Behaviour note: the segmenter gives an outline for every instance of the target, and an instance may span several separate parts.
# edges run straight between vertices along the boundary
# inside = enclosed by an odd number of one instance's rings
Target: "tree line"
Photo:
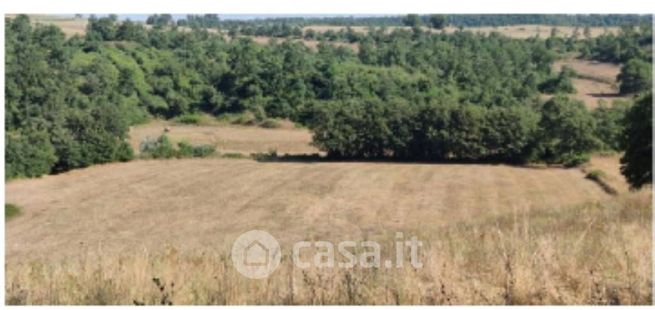
[[[604,27],[619,26],[627,24],[652,24],[652,15],[622,14],[449,14],[444,16],[448,20],[448,24],[457,27],[504,26],[526,24],[539,24],[555,26],[579,26]],[[302,26],[311,25],[356,26],[401,26],[406,24],[407,15],[391,15],[387,16],[343,16],[321,17],[288,17],[260,18],[246,21],[242,20],[221,20],[221,26],[225,28],[238,27],[245,25],[253,25],[279,23]],[[423,24],[429,25],[435,14],[411,14],[417,16]]]
[[[590,151],[605,148],[618,148],[622,124],[619,110],[612,108],[592,112],[564,96],[567,76],[550,70],[558,50],[541,39],[515,40],[496,34],[485,35],[462,32],[448,34],[399,29],[392,32],[376,31],[361,35],[359,52],[322,42],[315,51],[298,42],[283,40],[262,46],[247,38],[236,37],[230,40],[199,27],[187,32],[168,26],[147,28],[131,21],[120,22],[113,16],[89,19],[86,35],[67,38],[54,26],[32,25],[25,15],[6,20],[6,177],[35,176],[106,162],[132,159],[133,153],[126,141],[128,126],[142,122],[153,116],[171,118],[202,112],[218,116],[228,113],[252,112],[262,117],[288,118],[314,131],[314,143],[335,158],[390,158],[402,160],[454,160],[522,163],[539,161],[572,165],[583,162]],[[602,122],[611,125],[613,138],[608,138],[598,125]],[[556,95],[544,104],[539,96],[546,89]]]

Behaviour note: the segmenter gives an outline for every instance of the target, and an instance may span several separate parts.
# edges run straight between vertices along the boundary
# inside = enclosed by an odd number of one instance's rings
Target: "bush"
[[[185,141],[179,142],[177,145],[177,149],[175,149],[166,135],[163,135],[156,139],[148,138],[141,143],[141,151],[144,156],[157,159],[168,158],[172,158],[207,157],[215,153],[215,147],[210,145],[202,145],[194,146]]]
[[[577,75],[574,70],[567,66],[564,66],[559,74],[555,76],[551,77],[542,83],[539,87],[540,91],[546,93],[551,94],[560,93],[564,93],[568,94],[576,92],[571,79],[573,77]]]
[[[588,153],[596,149],[601,143],[595,136],[596,125],[595,120],[590,113],[581,102],[571,100],[564,96],[558,96],[551,99],[541,107],[541,119],[539,123],[540,130],[539,131],[538,144],[540,153],[539,158],[549,164],[563,164],[566,166],[576,166],[588,160]]]
[[[183,114],[173,119],[177,122],[185,124],[189,124],[198,125],[202,123],[202,115],[198,114]]]
[[[171,158],[176,156],[176,151],[170,142],[169,138],[165,135],[161,135],[158,139],[147,138],[141,142],[140,149],[142,154],[156,159],[163,158]]]
[[[47,132],[29,130],[25,132],[7,132],[5,135],[5,177],[9,179],[17,177],[35,177],[50,173],[52,168],[57,160],[55,149],[49,139]]]
[[[617,78],[620,83],[620,94],[626,94],[639,93],[639,92],[651,90],[653,86],[652,83],[652,70],[651,63],[638,59],[631,59],[621,68],[621,72]]]
[[[561,156],[561,161],[560,161],[563,165],[565,167],[569,168],[576,167],[588,162],[590,159],[590,155],[587,153],[583,153],[581,154],[568,154]]]
[[[187,142],[183,141],[178,143],[178,148],[176,156],[178,158],[198,157],[200,158],[209,156],[215,154],[215,147],[210,145],[203,145],[193,146]]]

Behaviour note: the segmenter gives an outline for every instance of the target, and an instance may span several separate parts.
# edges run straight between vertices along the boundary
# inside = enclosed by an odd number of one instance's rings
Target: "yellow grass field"
[[[292,163],[218,159],[188,159],[107,164],[51,176],[9,182],[5,188],[7,201],[23,207],[23,214],[6,224],[6,302],[22,304],[120,304],[169,302],[179,304],[526,304],[534,303],[575,304],[650,304],[651,221],[649,191],[611,197],[577,169],[511,167],[503,165],[302,162]],[[238,235],[252,229],[267,230],[281,242],[283,250],[299,240],[374,240],[388,244],[396,231],[416,235],[427,244],[420,256],[426,265],[420,269],[406,267],[392,270],[295,269],[286,255],[279,270],[266,280],[249,280],[235,272],[228,255],[231,244]],[[163,294],[151,281],[158,277],[167,284]],[[600,163],[606,169],[617,168],[608,162]]]
[[[513,26],[485,27],[466,27],[462,30],[469,31],[476,33],[481,33],[488,34],[492,32],[497,32],[513,38],[525,39],[539,35],[540,37],[545,38],[549,37],[553,28],[557,29],[557,36],[566,37],[573,35],[575,31],[575,27],[563,26],[537,25],[511,25]],[[606,33],[618,33],[620,27],[590,27],[590,32],[592,37],[596,37]],[[312,25],[304,27],[305,31],[311,29],[317,32],[325,32],[331,30],[337,32],[347,27],[343,26]],[[352,26],[352,31],[363,33],[367,32],[369,28],[364,26]],[[387,27],[387,31],[392,31],[395,29],[401,29],[410,30],[410,27],[403,27],[394,26]],[[452,33],[459,30],[457,27],[447,27],[444,29],[446,33]],[[423,27],[425,31],[439,32],[443,31]],[[579,34],[582,37],[583,28],[578,28]]]
[[[600,100],[604,101],[608,104],[615,100],[630,100],[630,96],[622,95],[619,94],[619,86],[617,82],[617,77],[620,72],[620,66],[615,64],[579,59],[571,57],[569,58],[558,60],[553,63],[553,70],[558,73],[563,66],[568,66],[577,72],[580,77],[572,79],[573,86],[577,91],[569,96],[583,102],[587,107],[592,109],[598,107]]]
[[[156,121],[132,127],[130,131],[130,144],[138,154],[140,143],[147,138],[156,138],[165,133],[164,128],[171,130],[165,134],[174,142],[186,141],[195,144],[206,144],[215,145],[220,153],[239,153],[245,155],[249,155],[253,153],[266,153],[275,149],[279,155],[286,154],[294,155],[318,153],[318,149],[310,145],[311,141],[311,132],[305,129],[285,128],[268,129],[251,126],[240,126],[220,124],[202,125],[185,125],[162,121]]]

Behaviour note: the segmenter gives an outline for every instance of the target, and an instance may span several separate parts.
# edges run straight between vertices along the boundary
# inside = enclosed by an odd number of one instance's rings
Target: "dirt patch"
[[[169,131],[167,134],[172,141],[176,142],[185,140],[193,144],[209,144],[216,145],[218,153],[240,153],[246,155],[253,153],[264,153],[275,149],[278,154],[311,154],[318,153],[318,149],[310,145],[312,138],[309,130],[295,128],[287,121],[280,121],[281,128],[270,129],[251,126],[219,125],[211,125],[203,126],[178,124],[162,121],[155,121],[144,125],[135,126],[130,129],[130,144],[137,153],[141,142],[148,137],[155,138],[164,134],[164,128],[168,127]]]

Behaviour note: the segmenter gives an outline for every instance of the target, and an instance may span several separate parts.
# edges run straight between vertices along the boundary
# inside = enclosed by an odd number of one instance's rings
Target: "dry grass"
[[[75,35],[84,35],[86,30],[87,24],[87,18],[82,18],[64,17],[55,15],[29,14],[30,21],[34,24],[53,25],[59,26],[64,33],[68,37]],[[5,17],[13,18],[17,14],[6,14]]]
[[[557,36],[564,37],[570,36],[575,32],[575,27],[563,26],[535,25],[511,25],[513,26],[487,27],[466,27],[462,29],[465,31],[471,31],[471,32],[488,34],[492,32],[498,32],[513,38],[525,39],[539,35],[540,37],[545,38],[550,36],[552,28],[557,28]],[[316,25],[311,25],[303,28],[305,31],[311,29],[317,32],[322,33],[331,30],[337,32],[348,27],[342,26]],[[590,27],[592,37],[596,37],[601,35],[606,32],[618,34],[619,27]],[[369,27],[361,26],[352,26],[352,30],[359,33],[364,33],[368,32]],[[410,27],[391,26],[386,28],[388,32],[398,29],[410,30]],[[447,27],[444,32],[453,33],[459,29],[456,27]],[[425,31],[439,32],[443,31],[423,27]],[[579,30],[579,34],[582,39],[583,32],[582,26]]]
[[[161,121],[155,121],[144,125],[132,127],[130,131],[130,145],[138,152],[140,143],[147,137],[157,137],[164,133],[164,128],[168,127],[170,131],[167,135],[175,142],[185,140],[194,144],[205,144],[216,145],[219,152],[224,153],[240,153],[246,155],[253,153],[264,153],[273,150],[277,150],[278,154],[299,154],[318,153],[317,149],[310,145],[311,141],[311,134],[308,130],[295,128],[288,122],[283,121],[280,128],[271,129],[248,126],[239,126],[214,123],[202,126],[177,124]]]
[[[246,160],[193,160],[141,161],[103,165],[42,178],[11,181],[6,187],[7,200],[23,206],[24,214],[6,224],[6,302],[24,304],[118,304],[171,302],[175,304],[583,304],[644,304],[650,302],[651,221],[649,191],[612,198],[576,169],[537,169],[492,165],[438,165],[370,163],[262,163]],[[281,268],[265,281],[249,280],[237,274],[226,256],[233,240],[242,232],[259,228],[273,233],[287,251],[298,240],[376,240],[385,245],[397,231],[418,235],[427,244],[422,259],[425,268],[335,270],[331,269],[293,269],[286,255]],[[162,293],[151,278],[160,278],[166,285]]]
[[[588,164],[584,168],[586,171],[597,170],[603,171],[604,175],[603,180],[619,193],[627,193],[629,190],[629,185],[620,171],[620,159],[621,155],[615,154],[614,155],[600,156],[601,155],[593,156]]]
[[[498,32],[513,38],[524,39],[539,35],[541,38],[545,38],[549,37],[553,28],[557,29],[557,36],[564,37],[570,37],[574,32],[576,27],[564,26],[534,25],[514,25],[510,26],[490,27],[469,27],[463,29],[466,31],[478,32],[487,34],[493,32]],[[606,31],[610,33],[618,33],[620,27],[609,27],[605,28],[601,27],[590,27],[592,37],[596,37],[605,33]],[[458,29],[454,27],[446,27],[446,32],[451,33]],[[580,27],[578,31],[581,38],[583,34],[583,27]]]
[[[572,68],[579,74],[593,78],[594,78],[600,81],[605,80],[609,84],[615,84],[616,79],[620,72],[620,65],[589,60],[580,59],[572,57],[564,59],[553,62],[553,68],[556,71],[560,71],[562,66],[566,65]]]
[[[581,101],[588,107],[592,109],[598,107],[600,100],[611,102],[615,100],[628,100],[631,96],[623,96],[619,94],[616,78],[620,72],[620,66],[615,64],[584,60],[571,57],[554,62],[553,69],[556,72],[560,71],[563,66],[569,66],[577,72],[578,78],[572,79],[573,86],[577,90],[575,94],[570,95],[571,97]],[[546,99],[551,96],[545,96]]]
[[[420,239],[426,241],[426,250],[421,252],[424,268],[379,269],[293,269],[288,256],[284,257],[281,267],[266,280],[249,280],[236,272],[221,245],[233,239],[220,232],[213,232],[214,243],[197,250],[182,250],[178,247],[163,245],[168,238],[153,230],[148,238],[160,239],[159,249],[144,249],[138,246],[117,252],[92,253],[93,249],[58,261],[30,259],[10,260],[6,267],[6,302],[10,304],[131,304],[135,302],[149,304],[168,302],[175,304],[649,304],[651,300],[651,191],[642,191],[607,201],[603,204],[585,204],[564,208],[516,209],[498,214],[479,214],[463,221],[447,217],[419,230],[404,227],[406,233],[417,233]],[[357,238],[389,243],[389,236],[373,234],[389,229],[388,224],[368,233],[361,232]],[[312,231],[299,234],[310,240],[337,239],[341,236],[315,235]],[[161,291],[152,281],[158,277],[163,285]],[[159,224],[176,231],[169,221]],[[8,244],[15,240],[8,236]]]

